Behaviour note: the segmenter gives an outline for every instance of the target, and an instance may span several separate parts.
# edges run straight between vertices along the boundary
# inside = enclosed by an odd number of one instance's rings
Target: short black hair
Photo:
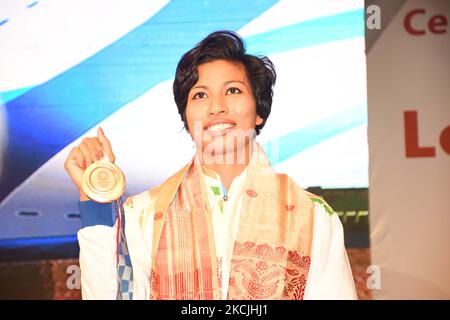
[[[241,37],[236,32],[223,30],[211,33],[194,47],[183,55],[177,66],[173,89],[174,99],[183,122],[186,129],[188,129],[187,121],[185,113],[189,91],[195,84],[198,80],[198,69],[199,65],[216,60],[226,60],[234,62],[239,62],[243,64],[252,89],[252,93],[256,103],[256,112],[264,121],[255,127],[256,135],[263,128],[270,113],[272,104],[273,88],[276,81],[276,72],[273,64],[266,56],[255,56],[246,53],[245,44]]]

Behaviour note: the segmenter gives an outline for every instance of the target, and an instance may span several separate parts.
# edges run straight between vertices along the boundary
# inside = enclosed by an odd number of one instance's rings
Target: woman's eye
[[[206,98],[206,93],[202,92],[198,92],[194,94],[193,99],[201,99]]]
[[[239,89],[235,87],[232,87],[227,90],[227,94],[236,94],[241,93],[241,89],[240,91]]]

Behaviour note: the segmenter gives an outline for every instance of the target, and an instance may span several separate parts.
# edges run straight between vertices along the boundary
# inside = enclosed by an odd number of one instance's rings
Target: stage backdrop
[[[231,29],[244,36],[249,53],[268,55],[274,62],[278,75],[272,112],[259,140],[269,153],[276,170],[290,174],[301,186],[342,187],[367,187],[368,179],[366,70],[364,47],[364,14],[363,1],[341,1],[329,0],[311,1],[239,0],[235,1],[161,0],[43,0],[37,1],[1,0],[0,5],[0,131],[0,239],[6,239],[74,235],[80,227],[77,204],[77,192],[64,171],[63,164],[68,152],[85,136],[95,135],[96,128],[101,124],[112,143],[118,163],[127,176],[127,195],[142,192],[160,183],[185,164],[193,154],[193,143],[184,130],[175,105],[171,88],[176,65],[182,54],[211,32],[220,29]],[[270,151],[277,146],[280,152],[277,158]]]
[[[385,20],[377,37],[369,37],[367,60],[368,68],[368,116],[370,173],[369,180],[372,264],[380,266],[381,290],[374,290],[374,297],[384,299],[450,299],[450,70],[450,2],[446,0],[404,1],[400,8],[393,8],[390,1],[368,1],[381,6],[381,18]]]

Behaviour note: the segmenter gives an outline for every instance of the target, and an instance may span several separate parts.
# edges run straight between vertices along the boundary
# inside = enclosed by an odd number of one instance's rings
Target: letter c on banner
[[[417,14],[425,14],[425,9],[417,9],[413,10],[406,15],[404,21],[404,26],[407,32],[414,35],[423,35],[425,34],[425,30],[418,30],[412,27],[411,23],[412,17],[416,15]]]

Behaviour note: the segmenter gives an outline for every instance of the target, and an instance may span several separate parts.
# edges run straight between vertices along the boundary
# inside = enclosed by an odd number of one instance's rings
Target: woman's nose
[[[226,113],[228,109],[227,108],[224,99],[220,98],[214,98],[216,99],[212,99],[211,102],[210,106],[208,110],[208,114],[212,116]]]

